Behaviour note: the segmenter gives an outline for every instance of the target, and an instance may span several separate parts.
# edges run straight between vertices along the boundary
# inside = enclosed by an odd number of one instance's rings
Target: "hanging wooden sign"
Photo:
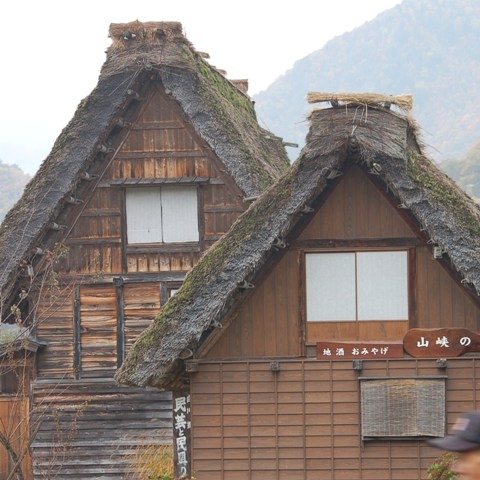
[[[447,357],[457,357],[469,352],[480,352],[480,335],[464,328],[450,328],[428,329],[415,328],[408,331],[404,338],[403,342],[405,351],[413,357],[436,357],[440,358]]]
[[[380,341],[329,341],[317,342],[317,359],[322,360],[355,359],[375,359],[398,358],[403,357],[403,345],[401,341]]]
[[[191,423],[190,420],[190,395],[182,392],[173,392],[173,425],[174,447],[174,474],[175,478],[190,478],[191,473],[190,464]]]

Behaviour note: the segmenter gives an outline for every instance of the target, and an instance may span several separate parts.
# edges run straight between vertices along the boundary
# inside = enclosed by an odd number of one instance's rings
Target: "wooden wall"
[[[37,337],[48,344],[38,355],[37,379],[32,392],[33,406],[37,419],[44,417],[33,445],[35,479],[58,475],[62,478],[125,478],[128,464],[138,447],[145,444],[171,441],[171,400],[169,394],[118,387],[113,384],[113,376],[137,336],[150,325],[168,298],[170,288],[178,288],[186,273],[195,265],[203,251],[224,234],[247,206],[242,200],[243,194],[204,141],[197,136],[179,108],[158,86],[153,86],[123,130],[129,131],[114,153],[104,156],[105,165],[98,159],[93,168],[96,179],[81,182],[79,202],[59,218],[65,226],[65,253],[55,265],[55,272],[45,271],[32,290]],[[151,187],[177,184],[197,188],[199,241],[173,244],[127,244],[125,189],[141,185]]]
[[[29,452],[29,438],[28,434],[29,426],[29,407],[30,403],[29,390],[29,382],[32,372],[31,365],[32,357],[25,358],[3,359],[0,371],[0,375],[5,375],[9,379],[3,383],[3,394],[0,387],[0,435],[7,439],[17,456],[22,458],[21,465],[21,470],[25,478],[31,478],[31,460]],[[6,479],[11,471],[12,465],[4,445],[0,441],[0,479]]]
[[[132,464],[143,449],[150,445],[171,444],[171,393],[155,390],[135,389],[116,385],[111,379],[81,381],[38,381],[33,384],[34,402],[32,412],[33,416],[32,425],[39,429],[32,445],[35,478],[64,478],[73,479],[100,478],[108,480],[123,478],[136,478]]]
[[[360,478],[364,480],[415,480],[426,478],[425,469],[440,452],[424,444],[423,440],[379,440],[362,442],[360,432],[361,425],[358,376],[377,377],[446,375],[447,415],[449,430],[459,413],[480,407],[480,393],[477,380],[480,366],[479,358],[449,358],[447,370],[438,370],[434,359],[412,359],[364,361],[361,374],[353,370],[351,361],[324,361],[293,359],[280,359],[280,372],[271,372],[269,361],[203,362],[199,363],[199,371],[191,376],[192,433],[193,443],[193,469],[198,480],[236,480],[245,478],[267,480],[304,480],[308,479],[337,480]]]
[[[274,355],[303,355],[303,344],[328,339],[357,340],[380,339],[401,340],[409,328],[418,327],[428,328],[449,326],[464,327],[475,331],[480,328],[480,307],[452,276],[441,262],[432,258],[431,247],[420,240],[397,208],[393,207],[369,180],[359,167],[352,166],[305,228],[291,244],[281,260],[272,266],[269,272],[256,286],[235,313],[234,319],[206,354],[210,358],[244,358]],[[405,249],[409,251],[410,303],[410,321],[305,322],[304,257],[306,252],[323,251],[346,251],[365,248],[382,249]]]
[[[79,209],[78,218],[70,227],[66,243],[70,250],[63,264],[66,273],[77,273],[97,275],[116,273],[131,273],[187,271],[197,262],[201,251],[209,246],[228,230],[230,226],[247,207],[242,202],[242,192],[225,171],[224,167],[205,144],[188,125],[178,107],[158,87],[154,89],[139,116],[132,122],[125,140],[97,181],[93,182],[84,205]],[[200,240],[197,245],[185,244],[172,247],[167,244],[149,245],[130,245],[126,244],[125,217],[125,189],[134,186],[158,186],[163,184],[174,185],[176,183],[198,187],[198,195]]]

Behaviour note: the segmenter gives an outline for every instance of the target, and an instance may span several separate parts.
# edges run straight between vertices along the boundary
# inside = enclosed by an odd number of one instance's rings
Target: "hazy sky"
[[[353,29],[374,18],[377,14],[398,4],[402,0],[298,0],[291,2],[248,0],[236,2],[225,0],[86,0],[75,2],[68,0],[3,0],[0,5],[0,15],[2,26],[0,90],[2,95],[0,122],[0,160],[6,163],[15,163],[30,174],[34,173],[51,148],[57,136],[71,118],[80,100],[89,94],[95,85],[110,41],[107,36],[110,23],[139,21],[180,21],[188,38],[198,50],[207,52],[211,55],[210,63],[226,71],[229,78],[249,78],[251,95],[266,88],[293,65],[295,61],[322,47],[329,39]]]

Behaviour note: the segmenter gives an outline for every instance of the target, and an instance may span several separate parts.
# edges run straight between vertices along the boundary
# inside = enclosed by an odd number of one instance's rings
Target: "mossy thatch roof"
[[[132,92],[145,91],[150,82],[160,82],[172,99],[178,102],[196,131],[206,142],[247,197],[256,196],[275,181],[290,166],[281,140],[259,126],[250,98],[204,60],[182,33],[181,24],[176,22],[154,22],[142,23],[137,21],[125,24],[112,24],[109,29],[112,41],[96,87],[80,104],[69,124],[64,128],[38,172],[27,186],[22,197],[6,216],[0,228],[0,299],[8,298],[8,290],[23,265],[31,262],[32,253],[46,238],[49,226],[63,210],[70,195],[74,196],[81,182],[81,176],[102,154],[97,147],[109,143],[109,136],[118,131],[117,122],[134,100]]]
[[[347,163],[353,161],[363,165],[391,191],[403,208],[409,209],[426,235],[446,252],[452,265],[476,292],[480,292],[480,212],[478,206],[428,159],[419,144],[415,124],[408,118],[380,106],[353,105],[313,111],[310,118],[311,124],[306,146],[293,166],[274,186],[269,189],[238,219],[229,232],[210,249],[188,275],[180,290],[165,306],[152,326],[139,337],[116,376],[118,382],[142,386],[148,385],[167,388],[178,387],[180,375],[183,369],[182,354],[187,348],[194,352],[204,337],[215,325],[222,324],[227,314],[245,293],[238,285],[245,280],[251,282],[274,253],[276,240],[287,238],[308,208],[324,191],[335,171],[341,171]]]

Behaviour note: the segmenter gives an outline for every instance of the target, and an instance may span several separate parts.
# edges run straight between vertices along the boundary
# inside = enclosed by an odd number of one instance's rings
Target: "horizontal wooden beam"
[[[205,205],[204,208],[204,212],[212,213],[219,212],[237,212],[242,213],[246,210],[245,209],[238,205]]]
[[[190,184],[205,184],[209,183],[210,177],[204,177],[196,176],[194,177],[179,177],[145,178],[126,178],[114,180],[110,180],[108,183],[112,186],[134,186],[153,185]]]
[[[89,284],[114,284],[114,279],[121,277],[123,280],[124,284],[133,283],[160,282],[182,282],[184,279],[187,271],[164,271],[160,272],[148,272],[121,274],[122,273],[110,274],[104,274],[100,275],[96,274],[82,274],[80,282],[78,275],[62,275],[58,277],[59,285],[69,285],[78,283]]]
[[[126,255],[147,254],[160,254],[176,252],[189,253],[197,253],[201,251],[200,245],[196,241],[191,243],[163,243],[147,245],[140,244],[136,245],[126,245]]]
[[[184,129],[184,124],[177,122],[157,122],[155,123],[136,123],[131,126],[132,130],[153,130],[174,129]]]
[[[65,243],[68,245],[93,245],[97,244],[102,245],[117,245],[122,243],[120,237],[98,237],[92,238],[88,238],[68,238]]]
[[[151,158],[155,159],[172,158],[179,158],[202,157],[207,158],[206,154],[202,151],[198,150],[184,151],[161,151],[157,150],[155,151],[149,151],[135,152],[123,151],[116,154],[114,158],[123,159],[138,159]]]
[[[320,248],[324,249],[329,248],[363,248],[400,247],[410,247],[424,244],[417,238],[413,237],[407,237],[405,238],[377,238],[355,239],[322,239],[302,240],[298,240],[293,243],[292,248],[297,249],[311,249]]]

